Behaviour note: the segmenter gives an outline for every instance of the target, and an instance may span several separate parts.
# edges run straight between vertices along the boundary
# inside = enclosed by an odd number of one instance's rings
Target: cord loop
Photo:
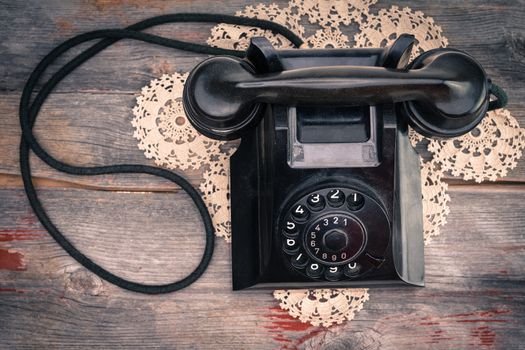
[[[20,166],[25,191],[31,206],[42,224],[59,245],[72,257],[87,269],[111,283],[128,290],[149,294],[156,294],[172,292],[186,287],[194,282],[203,274],[212,258],[215,238],[213,226],[210,215],[200,195],[185,178],[167,170],[151,166],[131,164],[88,167],[74,166],[56,159],[43,149],[35,137],[32,130],[38,114],[46,99],[59,82],[90,58],[119,40],[124,38],[138,40],[159,45],[202,54],[244,56],[244,52],[240,51],[224,49],[166,38],[139,31],[161,24],[184,22],[201,22],[222,23],[255,26],[273,31],[284,36],[298,47],[303,43],[301,39],[288,29],[274,22],[250,18],[222,15],[195,13],[184,13],[153,17],[123,29],[99,30],[82,34],[65,41],[44,57],[31,74],[23,90],[19,108],[20,124],[23,131],[20,146]],[[124,173],[142,173],[162,177],[179,185],[190,197],[195,204],[204,223],[206,242],[205,248],[200,262],[193,272],[181,280],[172,283],[153,285],[134,282],[115,275],[102,267],[80,252],[58,229],[50,219],[38,198],[32,179],[29,158],[30,149],[47,164],[57,170],[75,175],[94,175]],[[31,97],[37,83],[47,68],[66,51],[84,42],[101,38],[101,40],[66,63],[44,84],[31,104]]]

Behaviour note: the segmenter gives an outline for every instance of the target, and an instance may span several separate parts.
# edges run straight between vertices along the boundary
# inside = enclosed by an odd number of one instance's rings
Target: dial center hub
[[[349,243],[349,238],[347,234],[343,231],[339,229],[332,229],[325,234],[323,238],[323,245],[329,250],[335,252],[339,251],[345,248]]]

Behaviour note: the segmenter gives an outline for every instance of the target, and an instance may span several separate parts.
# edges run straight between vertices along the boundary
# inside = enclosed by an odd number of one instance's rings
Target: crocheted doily
[[[235,150],[222,142],[208,139],[192,128],[184,113],[181,102],[183,85],[188,73],[173,73],[152,81],[149,85],[143,88],[133,112],[134,135],[139,141],[138,147],[158,165],[181,171],[192,169],[204,169],[203,180],[199,187],[213,220],[218,235],[230,241],[229,170],[229,156]],[[413,51],[413,57],[426,50],[447,46],[448,42],[432,18],[406,7],[401,9],[397,6],[381,9],[376,13],[370,12],[369,6],[375,4],[378,0],[291,0],[286,7],[280,7],[276,4],[249,6],[235,15],[271,20],[288,27],[305,41],[305,46],[312,48],[376,47],[388,45],[404,32],[415,35],[417,43]],[[429,152],[434,157],[429,161],[421,162],[425,243],[428,244],[446,222],[450,197],[447,193],[448,185],[442,180],[445,173],[475,181],[494,180],[507,174],[508,170],[515,167],[525,143],[525,133],[506,109],[491,112],[475,130],[459,138],[447,140],[435,140],[427,139],[411,130],[410,137],[412,143]],[[281,307],[302,321],[326,327],[352,319],[368,299],[368,289],[321,289],[317,290],[278,290],[273,293]],[[262,29],[233,25],[219,24],[212,29],[207,43],[214,46],[240,50],[247,48],[250,38],[254,36],[266,36],[276,48],[289,48],[293,45],[283,37]],[[356,34],[355,23],[360,28]]]
[[[509,111],[505,109],[499,109],[489,113],[474,130],[458,138],[449,140],[441,140],[433,139],[429,140],[428,149],[433,155],[434,161],[441,163],[441,168],[449,172],[454,176],[461,177],[465,180],[473,180],[480,182],[487,180],[494,181],[498,178],[506,176],[509,170],[515,167],[524,147],[525,137],[524,129],[520,128],[516,119],[512,117]]]
[[[141,94],[137,99],[137,104],[133,109],[134,118],[132,120],[132,124],[135,129],[134,136],[139,140],[138,147],[143,150],[147,158],[153,158],[156,164],[172,169],[186,170],[190,169],[198,169],[210,162],[212,157],[221,152],[220,147],[224,142],[218,141],[203,137],[192,127],[185,115],[182,105],[182,92],[188,73],[181,74],[175,73],[171,75],[164,75],[160,78],[152,81],[142,89]]]
[[[134,116],[132,124],[135,129],[134,136],[139,140],[138,147],[144,151],[146,157],[154,159],[156,164],[171,169],[185,170],[205,168],[200,189],[213,221],[216,235],[221,236],[230,242],[229,169],[229,157],[235,149],[230,147],[228,151],[224,151],[225,142],[213,140],[205,137],[198,133],[191,125],[186,116],[182,106],[182,95],[184,83],[189,73],[173,73],[151,81],[149,85],[143,88],[133,111]]]
[[[450,198],[447,192],[448,188],[448,184],[442,181],[443,172],[439,170],[438,164],[434,161],[430,161],[425,163],[421,162],[421,173],[423,205],[423,212],[424,216],[423,220],[424,236],[425,245],[429,243],[432,236],[437,236],[440,232],[440,227],[446,224],[446,218],[450,211],[448,205]]]
[[[368,289],[319,289],[315,290],[275,290],[273,296],[279,300],[281,308],[288,311],[291,316],[298,318],[303,322],[308,322],[315,326],[323,326],[328,327],[334,324],[340,324],[345,321],[352,319],[356,313],[362,309],[363,305],[369,298]]]

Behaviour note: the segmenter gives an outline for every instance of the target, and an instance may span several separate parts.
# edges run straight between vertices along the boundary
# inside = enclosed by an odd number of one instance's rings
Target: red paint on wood
[[[291,316],[285,311],[280,308],[270,308],[271,313],[263,315],[266,317],[272,319],[271,326],[265,326],[265,328],[270,329],[278,329],[290,331],[303,331],[308,329],[312,327],[309,323],[303,323],[299,320]]]
[[[15,252],[4,249],[0,249],[0,269],[15,271],[22,271],[27,269],[23,260],[23,256],[20,252]]]
[[[504,323],[511,322],[507,319],[499,318],[503,315],[507,315],[513,312],[507,309],[493,309],[491,310],[475,311],[466,313],[462,313],[439,316],[428,316],[421,318],[420,325],[435,327],[442,325],[449,328],[451,324],[455,323],[472,324],[471,335],[477,341],[468,345],[475,347],[489,347],[493,346],[496,340],[496,333],[488,327],[494,323]],[[433,332],[425,343],[430,344],[436,344],[456,339],[442,329],[438,329]],[[477,327],[475,326],[481,323],[481,326]]]
[[[272,318],[288,320],[297,321],[297,319],[293,317],[288,314],[275,314],[269,315],[270,314],[264,316],[266,316]]]
[[[279,307],[271,307],[269,309],[270,313],[263,315],[271,320],[271,324],[263,326],[263,327],[269,330],[273,339],[281,344],[281,349],[295,349],[309,339],[310,339],[325,330],[319,327],[315,327],[308,323],[304,323],[297,319],[291,316],[284,310]],[[289,338],[288,335],[298,333],[303,333],[308,332],[295,340]]]
[[[430,316],[422,317],[420,320],[425,322],[420,322],[420,325],[429,326],[438,325],[445,322],[508,322],[504,319],[500,319],[496,318],[500,315],[510,314],[512,310],[500,309],[495,309],[493,310],[479,311],[439,316]]]
[[[276,337],[272,337],[272,339],[277,341],[280,342],[290,343],[293,341],[289,339],[288,339],[283,336],[274,336]]]
[[[277,326],[277,328],[288,331],[303,331],[307,330],[312,327],[310,324],[299,322],[301,321],[295,320],[293,321],[275,321],[271,323],[276,326]]]
[[[478,311],[467,313],[463,313],[441,316],[443,317],[426,317],[421,319],[424,320],[430,320],[440,318],[453,318],[474,317],[486,317],[488,318],[496,316],[496,315],[507,314],[511,313],[511,310],[493,309],[495,310]]]
[[[20,241],[29,240],[34,240],[42,237],[45,235],[41,231],[37,230],[22,229],[12,230],[6,229],[2,229],[0,232],[0,242]]]
[[[490,347],[494,345],[496,340],[496,332],[490,329],[490,325],[494,323],[506,323],[511,321],[507,319],[499,318],[503,315],[511,314],[513,311],[506,309],[494,309],[490,310],[486,310],[440,316],[428,316],[421,318],[420,325],[431,326],[437,326],[444,324],[459,323],[472,324],[472,328],[470,331],[470,335],[477,340],[469,345],[477,347]],[[432,344],[436,344],[442,341],[453,340],[445,331],[440,329],[434,331],[434,334],[430,334],[430,339],[427,343]],[[476,327],[476,324],[481,324],[480,326]]]
[[[0,292],[10,292],[19,293],[21,294],[26,293],[22,290],[18,290],[14,288],[0,288]]]
[[[509,246],[504,246],[498,249],[504,250],[502,251],[509,252],[525,250],[525,245],[513,245]]]
[[[471,336],[479,340],[479,344],[475,344],[477,345],[482,346],[487,346],[489,347],[494,345],[496,336],[496,333],[486,326],[481,326],[483,327],[478,327],[471,330]]]
[[[509,320],[503,319],[471,319],[467,320],[458,320],[455,322],[462,323],[472,323],[483,322],[502,323],[509,322]]]
[[[446,337],[445,334],[446,334],[444,330],[436,330],[432,333],[434,334],[430,334],[431,340],[428,342],[426,343],[431,343],[433,344],[441,342],[442,341],[450,340],[454,339],[450,337]]]
[[[501,323],[510,322],[506,319],[501,319],[495,318],[499,315],[510,314],[512,312],[509,310],[504,310],[494,309],[496,310],[479,311],[467,313],[463,313],[457,314],[447,315],[439,317],[425,317],[420,319],[426,322],[421,322],[420,325],[431,326],[438,325],[441,323],[451,322],[464,323],[471,323],[486,322]]]
[[[479,312],[479,315],[483,317],[487,316],[488,318],[489,316],[491,317],[495,315],[502,314],[507,314],[511,313],[511,310],[501,310],[495,309],[497,310],[492,310],[481,312]]]
[[[277,306],[275,307],[271,307],[270,306],[269,311],[273,313],[268,315],[273,315],[275,313],[283,313],[287,315],[286,311],[281,308]]]

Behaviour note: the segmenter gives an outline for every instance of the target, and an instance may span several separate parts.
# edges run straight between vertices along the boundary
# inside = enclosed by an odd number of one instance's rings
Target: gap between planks
[[[99,191],[128,192],[161,193],[175,193],[179,191],[180,187],[166,180],[167,184],[156,187],[158,188],[150,187],[114,186],[101,186],[77,183],[65,180],[57,180],[48,178],[33,176],[33,182],[38,191],[39,188],[54,189],[54,188],[63,189],[75,189]],[[23,183],[21,175],[4,174],[0,174],[0,189],[11,188],[23,188]]]
[[[180,187],[174,184],[168,183],[155,187],[113,186],[106,185],[100,186],[95,185],[83,184],[65,180],[57,180],[50,178],[33,176],[33,181],[36,187],[50,189],[56,188],[63,189],[75,189],[99,191],[130,192],[159,193],[175,193],[179,191]],[[516,180],[508,181],[502,180],[494,182],[489,182],[477,183],[473,181],[465,181],[458,179],[445,180],[449,186],[449,191],[456,192],[507,192],[511,191],[518,192],[525,192],[525,181],[520,181]],[[20,175],[4,174],[0,174],[0,189],[9,188],[23,188],[23,182]]]

